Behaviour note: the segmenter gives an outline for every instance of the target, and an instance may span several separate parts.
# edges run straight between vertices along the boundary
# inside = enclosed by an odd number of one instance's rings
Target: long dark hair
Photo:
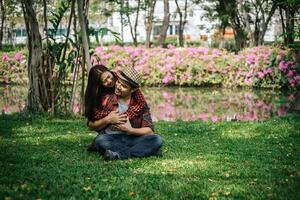
[[[101,85],[101,81],[100,77],[102,73],[103,73],[110,70],[103,65],[94,65],[90,70],[88,78],[88,82],[85,94],[85,116],[89,121],[93,119],[94,115],[94,111],[97,106],[99,106],[100,102],[100,92],[113,92],[113,88],[106,88]]]

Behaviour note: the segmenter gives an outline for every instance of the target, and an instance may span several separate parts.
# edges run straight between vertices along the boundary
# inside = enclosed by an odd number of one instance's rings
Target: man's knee
[[[108,135],[106,134],[100,134],[102,135],[98,135],[95,142],[96,144],[96,146],[99,150],[99,148],[103,148],[105,149],[110,146],[110,140]]]
[[[154,145],[158,148],[162,147],[163,143],[163,140],[161,136],[157,134],[151,134],[153,135],[149,135],[151,139],[152,143],[153,141],[153,145]]]

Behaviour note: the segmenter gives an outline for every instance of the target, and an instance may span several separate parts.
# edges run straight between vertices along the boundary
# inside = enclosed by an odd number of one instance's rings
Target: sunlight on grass
[[[151,174],[163,174],[174,173],[183,175],[189,173],[190,173],[196,169],[206,170],[207,169],[211,166],[217,163],[210,161],[201,159],[198,157],[199,159],[192,159],[188,160],[180,159],[165,159],[161,160],[161,159],[153,161],[149,165],[145,165],[141,167],[137,168],[136,168],[132,171],[136,174],[144,173]]]

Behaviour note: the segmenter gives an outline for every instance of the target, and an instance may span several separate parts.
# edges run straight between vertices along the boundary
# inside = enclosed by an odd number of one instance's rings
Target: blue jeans
[[[99,152],[103,154],[106,150],[110,150],[119,153],[121,159],[127,159],[131,157],[144,157],[148,156],[155,155],[158,150],[162,147],[163,142],[161,136],[155,134],[140,136],[136,136],[124,134],[107,134],[103,133],[105,134],[99,134],[96,138],[96,147],[98,151]]]

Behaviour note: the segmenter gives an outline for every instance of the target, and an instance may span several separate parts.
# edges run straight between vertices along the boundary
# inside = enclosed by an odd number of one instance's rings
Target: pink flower
[[[293,70],[289,70],[287,74],[287,76],[293,76],[294,75],[294,71]]]
[[[103,52],[103,48],[101,47],[97,47],[95,50],[96,53],[99,53]]]
[[[165,84],[166,84],[173,80],[173,77],[172,76],[168,74],[168,75],[165,76],[162,82]]]
[[[250,65],[255,63],[256,58],[257,59],[255,54],[250,54],[248,55],[247,55],[246,59],[246,63]]]
[[[271,74],[273,72],[273,68],[270,67],[266,69],[265,72],[267,74]]]
[[[80,105],[79,104],[75,104],[73,107],[73,111],[74,113],[78,113],[80,110]]]
[[[280,107],[277,112],[278,117],[279,116],[283,116],[286,115],[287,111],[287,109],[284,105],[283,107]]]
[[[253,83],[253,79],[251,77],[250,79],[246,79],[245,82],[246,84],[251,85]]]
[[[106,60],[104,59],[110,59],[112,56],[112,54],[106,54],[102,56],[102,59]]]
[[[205,121],[207,121],[208,117],[206,113],[200,113],[198,117],[202,120]]]
[[[281,61],[279,65],[279,67],[280,71],[285,72],[288,66],[287,62],[286,64],[285,61]]]
[[[262,78],[266,75],[264,73],[259,71],[258,73],[257,71],[257,75],[260,80]]]
[[[212,122],[216,122],[220,120],[220,118],[216,116],[212,116],[211,118]]]
[[[171,95],[167,92],[163,92],[163,97],[166,99],[170,99],[171,97]]]
[[[22,53],[18,52],[16,54],[15,52],[14,58],[15,60],[20,62],[21,61],[23,57]]]
[[[212,54],[213,57],[217,57],[221,55],[221,51],[217,49],[213,49]]]
[[[137,50],[133,50],[135,51],[131,52],[131,56],[130,54],[131,58],[135,58],[139,56],[140,54],[141,53]]]
[[[288,81],[291,87],[294,87],[295,85],[295,80],[291,78],[289,78]]]
[[[246,74],[246,77],[252,77],[253,75],[253,71],[252,70],[250,71]]]
[[[2,56],[2,60],[5,61],[9,61],[10,59],[7,53],[4,53]]]
[[[169,49],[174,49],[176,47],[174,45],[170,44],[168,44],[167,47]]]
[[[3,108],[2,112],[6,113],[6,114],[11,112],[11,107],[8,105],[4,105]]]
[[[162,70],[164,72],[168,72],[172,70],[173,66],[173,65],[169,63],[168,62]]]
[[[299,86],[300,84],[300,75],[298,75],[294,78],[295,80],[298,84]]]

